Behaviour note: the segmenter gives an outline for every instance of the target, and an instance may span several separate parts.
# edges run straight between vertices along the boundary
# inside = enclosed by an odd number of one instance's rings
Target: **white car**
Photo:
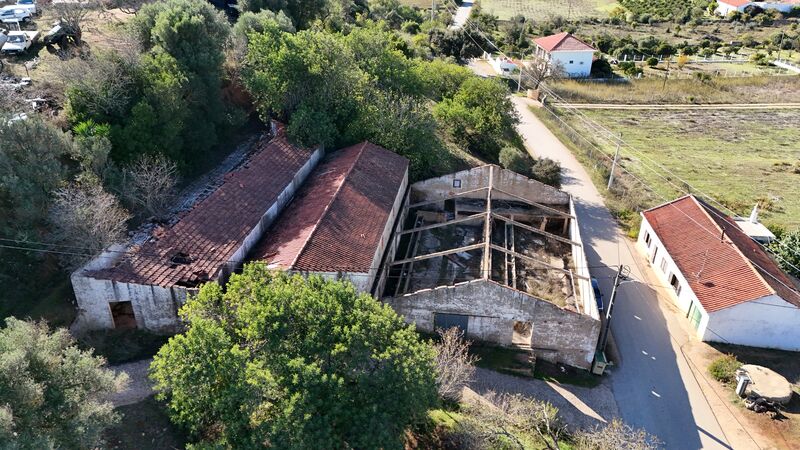
[[[4,7],[0,10],[0,22],[5,23],[30,22],[32,19],[32,15],[30,11],[26,9],[20,8],[14,5],[10,6]]]
[[[38,41],[40,33],[37,31],[10,31],[7,37],[7,41],[2,46],[1,50],[3,54],[18,54],[26,52],[32,45]]]
[[[39,11],[38,10],[36,0],[17,0],[15,7],[28,10],[32,15],[37,15]]]

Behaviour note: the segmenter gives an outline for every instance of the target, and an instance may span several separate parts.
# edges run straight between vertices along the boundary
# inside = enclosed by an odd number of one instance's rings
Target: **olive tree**
[[[120,419],[107,399],[110,394],[119,392],[126,386],[127,375],[117,374],[105,367],[105,360],[79,348],[66,329],[51,330],[44,322],[32,322],[19,320],[12,317],[5,320],[5,327],[0,329],[0,444],[4,448],[41,449],[54,448],[75,449],[96,448],[100,442],[102,431]]]

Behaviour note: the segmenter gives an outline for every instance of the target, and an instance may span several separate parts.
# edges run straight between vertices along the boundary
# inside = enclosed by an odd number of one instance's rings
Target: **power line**
[[[795,288],[788,285],[779,279],[752,260],[745,255],[743,255],[749,262],[774,279],[779,283],[789,289],[789,290],[800,298],[800,293]],[[471,26],[496,50],[504,57],[507,58],[509,57],[493,43],[477,25],[468,18],[467,18],[465,23]],[[717,234],[711,232],[700,224],[671,202],[670,204],[698,225],[702,229],[715,236]],[[604,130],[607,135],[613,135],[613,133],[602,125],[587,118],[588,121],[592,123],[600,130]],[[540,86],[547,90],[553,96],[563,101],[563,99],[550,89],[540,83]],[[659,194],[652,187],[650,191],[669,202],[669,199]],[[620,164],[619,165],[620,169],[631,175],[631,173]],[[758,242],[751,238],[759,246],[768,251],[768,249]],[[782,258],[781,259],[791,266],[794,267],[791,263],[789,263]],[[641,179],[637,179],[644,185],[647,185]],[[686,183],[686,185],[693,188],[694,187]],[[620,142],[624,143],[620,137],[619,139]],[[478,46],[485,52],[482,46]],[[583,115],[580,111],[578,115]],[[454,4],[453,0],[449,1]],[[715,203],[717,201],[712,199]]]

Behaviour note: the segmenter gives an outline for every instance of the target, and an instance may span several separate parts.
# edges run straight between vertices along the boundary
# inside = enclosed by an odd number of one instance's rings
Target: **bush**
[[[646,64],[650,67],[654,67],[658,65],[659,61],[657,57],[651,56],[646,60]]]
[[[559,163],[549,158],[541,158],[535,162],[531,169],[531,178],[546,184],[559,188],[561,185],[561,167]]]
[[[530,176],[533,163],[532,158],[516,148],[512,147],[505,147],[500,151],[499,158],[500,165],[505,168],[526,176]]]
[[[723,355],[714,359],[708,367],[708,370],[714,379],[723,383],[730,383],[734,381],[736,371],[742,364],[735,356],[731,354]]]

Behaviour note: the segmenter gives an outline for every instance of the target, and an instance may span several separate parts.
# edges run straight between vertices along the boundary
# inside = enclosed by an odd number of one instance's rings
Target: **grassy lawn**
[[[720,78],[703,83],[693,79],[668,80],[665,84],[663,78],[655,77],[632,81],[628,83],[590,83],[571,80],[551,81],[547,84],[561,97],[568,101],[579,103],[650,104],[679,104],[760,103],[775,103],[800,102],[800,77],[794,76],[774,77]]]
[[[623,165],[669,199],[680,193],[669,182],[684,186],[676,176],[715,198],[739,214],[746,216],[756,202],[762,202],[762,222],[792,228],[800,226],[800,147],[796,146],[800,138],[800,110],[746,111],[724,110],[663,111],[586,110],[584,114],[615,132],[621,132],[625,141],[642,154],[669,169],[674,175],[658,172],[671,180],[667,181],[646,167],[651,162],[623,149]],[[577,128],[582,126],[579,120],[572,117],[571,121]],[[611,155],[614,149],[607,145],[604,149]]]
[[[170,422],[166,414],[165,406],[158,402],[152,396],[141,402],[117,408],[116,411],[122,415],[120,423],[105,432],[106,448],[124,450],[146,449],[160,450],[183,449],[188,442],[186,434]]]
[[[481,0],[480,3],[484,11],[497,15],[500,20],[507,20],[516,15],[521,15],[534,20],[546,20],[559,16],[572,20],[578,20],[588,18],[603,18],[607,16],[608,11],[618,3],[613,0],[496,0]]]

